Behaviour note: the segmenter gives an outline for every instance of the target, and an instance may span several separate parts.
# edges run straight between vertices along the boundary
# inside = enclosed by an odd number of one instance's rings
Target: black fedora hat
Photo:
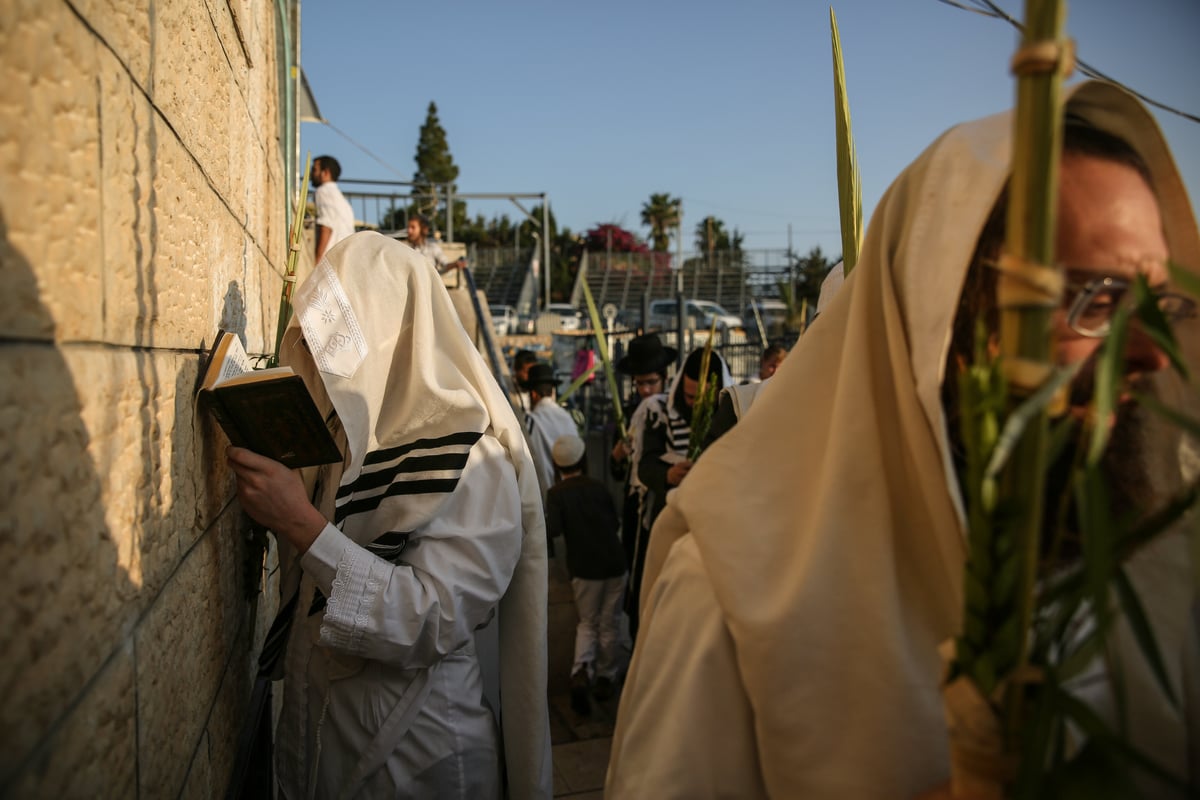
[[[616,369],[623,373],[630,375],[639,375],[659,372],[666,369],[677,358],[677,349],[664,346],[657,335],[652,333],[635,337],[629,342],[627,354],[617,362]]]
[[[554,371],[553,367],[549,364],[539,362],[532,365],[528,371],[525,386],[529,388],[533,388],[542,387],[547,385],[556,387],[558,382],[555,377]]]

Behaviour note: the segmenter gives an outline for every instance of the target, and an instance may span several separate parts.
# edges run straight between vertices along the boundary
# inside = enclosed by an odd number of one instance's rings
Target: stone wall
[[[203,350],[219,326],[243,332],[252,353],[271,349],[286,247],[287,180],[282,157],[276,3],[250,0],[4,0],[0,33],[0,514],[0,575],[7,599],[0,606],[0,731],[0,797],[220,797],[226,790],[259,645],[274,611],[272,555],[258,567],[222,456],[224,439],[206,417],[193,415],[193,394]]]

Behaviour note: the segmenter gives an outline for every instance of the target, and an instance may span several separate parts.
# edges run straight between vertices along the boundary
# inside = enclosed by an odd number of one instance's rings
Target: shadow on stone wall
[[[0,608],[0,695],[5,698],[0,716],[6,746],[0,749],[0,795],[27,797],[86,796],[102,786],[110,797],[136,795],[136,705],[134,652],[127,633],[134,621],[130,600],[138,590],[129,580],[105,518],[100,481],[88,450],[89,438],[71,366],[53,339],[54,321],[44,305],[25,304],[4,335],[0,383],[0,412],[4,415],[0,475],[0,555],[8,597]],[[6,292],[37,298],[37,280],[31,264],[9,240],[7,224],[0,214],[0,255]],[[21,331],[50,331],[49,338],[21,338]]]

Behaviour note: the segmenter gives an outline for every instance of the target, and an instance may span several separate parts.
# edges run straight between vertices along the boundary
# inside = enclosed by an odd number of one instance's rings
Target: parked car
[[[505,336],[519,333],[519,317],[514,307],[507,305],[490,305],[489,308],[492,319],[493,331],[496,336]]]
[[[718,331],[744,327],[742,318],[729,312],[715,302],[703,300],[691,299],[685,301],[686,327],[705,330],[711,326],[715,317]],[[676,328],[677,305],[675,300],[655,300],[650,303],[650,314],[647,327],[667,330]]]
[[[578,330],[584,327],[582,323],[582,314],[569,304],[563,303],[551,303],[544,307],[541,315],[544,319],[548,315],[557,315],[558,319],[557,329],[566,330]]]
[[[788,307],[782,300],[774,299],[758,299],[746,305],[743,315],[748,331],[758,337],[758,328],[755,316],[755,310],[757,310],[768,340],[782,336],[788,322]]]

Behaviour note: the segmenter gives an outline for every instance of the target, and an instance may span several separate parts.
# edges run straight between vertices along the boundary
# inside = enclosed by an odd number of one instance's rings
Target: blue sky
[[[311,0],[302,4],[302,63],[324,118],[401,174],[390,171],[325,125],[301,124],[301,155],[333,154],[349,178],[404,179],[411,176],[418,133],[430,101],[436,102],[464,192],[547,192],[559,225],[581,232],[601,222],[615,222],[644,237],[639,211],[652,192],[665,192],[683,199],[685,249],[691,246],[696,223],[710,214],[745,233],[746,248],[786,248],[790,223],[793,247],[802,252],[817,244],[830,255],[841,252],[838,222],[828,4],[797,0],[587,2],[474,0],[419,4],[361,0]],[[1005,109],[1012,104],[1013,84],[1006,67],[1017,40],[1009,24],[951,7],[935,0],[851,0],[836,5],[867,219],[893,177],[940,133],[954,123]],[[1146,95],[1200,116],[1200,0],[1076,0],[1068,8],[1068,27],[1082,59]],[[1155,111],[1184,175],[1194,207],[1200,197],[1200,124]],[[521,216],[507,201],[474,200],[470,214]],[[998,5],[1019,18],[1022,2],[998,0]]]

